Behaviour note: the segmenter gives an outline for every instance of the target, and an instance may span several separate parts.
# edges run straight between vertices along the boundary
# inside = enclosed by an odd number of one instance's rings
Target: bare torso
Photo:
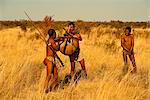
[[[51,46],[54,50],[58,50],[59,46],[54,40],[55,39],[48,39],[48,43],[52,45]],[[53,56],[54,58],[54,53],[51,48],[47,46],[46,49],[46,56]]]
[[[133,48],[134,44],[133,43],[134,39],[132,34],[128,35],[122,35],[122,41],[123,49],[127,49],[129,51]]]

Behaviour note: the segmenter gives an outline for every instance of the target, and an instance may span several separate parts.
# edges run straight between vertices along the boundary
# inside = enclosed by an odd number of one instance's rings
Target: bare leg
[[[71,61],[71,76],[73,76],[75,72],[75,62],[73,61]]]
[[[87,74],[85,66],[85,60],[83,59],[79,61],[80,64],[82,69],[84,72],[86,78],[87,78]]]
[[[127,57],[127,53],[125,52],[123,52],[123,58],[124,62],[123,73],[125,73],[125,75],[128,71],[128,66]]]
[[[54,66],[53,79],[53,80],[50,86],[50,90],[55,89],[55,88],[58,84],[58,71],[56,70],[58,70],[56,66]]]
[[[134,54],[130,55],[129,54],[130,61],[131,61],[133,66],[133,70],[130,72],[134,73],[138,72],[137,71],[135,60]]]
[[[49,89],[48,91],[48,86],[49,82],[51,79],[52,68],[53,66],[52,67],[52,62],[47,62],[47,73],[44,87],[46,93],[48,93]]]

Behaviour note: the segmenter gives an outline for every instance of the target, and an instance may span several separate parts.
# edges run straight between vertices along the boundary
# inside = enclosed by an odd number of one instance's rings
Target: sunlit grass
[[[40,100],[44,99],[57,100],[145,100],[145,99],[149,100],[150,98],[149,92],[150,92],[149,84],[150,78],[149,70],[150,64],[150,37],[141,37],[144,35],[140,35],[135,38],[135,54],[138,72],[137,74],[133,74],[127,73],[124,77],[122,74],[123,63],[122,56],[122,50],[120,46],[120,39],[115,36],[117,35],[106,33],[106,32],[110,32],[116,29],[110,30],[112,29],[107,30],[108,28],[104,29],[92,28],[89,38],[86,34],[82,35],[83,39],[81,43],[81,52],[86,61],[86,66],[88,75],[88,79],[81,79],[76,86],[72,84],[62,89],[45,94],[43,90],[45,77],[46,73],[45,67],[42,62],[45,56],[45,44],[41,40],[34,37],[35,33],[33,30],[33,32],[27,31],[26,33],[22,32],[20,28],[13,28],[11,29],[5,29],[0,31],[0,51],[0,99],[5,100],[19,99],[30,100]],[[59,54],[65,64],[65,68],[59,67],[59,80],[63,79],[65,75],[69,73],[70,69],[70,65],[68,57],[65,56],[60,53]],[[136,30],[143,34],[149,30]],[[79,64],[76,64],[77,69],[80,69]],[[99,35],[101,31],[105,32],[102,35]]]

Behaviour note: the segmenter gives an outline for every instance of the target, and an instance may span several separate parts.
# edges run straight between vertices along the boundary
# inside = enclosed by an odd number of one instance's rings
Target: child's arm
[[[133,50],[134,46],[134,37],[135,36],[131,35],[131,45],[130,52]]]
[[[128,51],[128,50],[125,45],[124,43],[125,41],[124,40],[124,36],[122,34],[121,39],[121,44],[122,48]]]

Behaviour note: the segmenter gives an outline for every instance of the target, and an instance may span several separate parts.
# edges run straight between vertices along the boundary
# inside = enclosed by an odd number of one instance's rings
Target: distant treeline
[[[142,29],[150,27],[150,23],[148,22],[126,22],[118,21],[102,22],[87,22],[80,20],[76,20],[78,21],[75,21],[76,26],[80,29],[84,29],[87,30],[92,27],[97,27],[101,25],[103,27],[107,27],[109,26],[111,28],[122,28],[126,26],[130,26],[134,28],[144,28]],[[19,26],[21,27],[25,27],[27,28],[32,27],[32,25],[30,21],[26,20],[22,20],[20,21],[0,21],[0,29],[7,28],[11,28]],[[53,28],[57,30],[59,30],[63,28],[65,26],[66,26],[69,21],[55,21],[52,27]],[[36,25],[38,25],[43,22],[41,21],[34,21],[32,22]]]

